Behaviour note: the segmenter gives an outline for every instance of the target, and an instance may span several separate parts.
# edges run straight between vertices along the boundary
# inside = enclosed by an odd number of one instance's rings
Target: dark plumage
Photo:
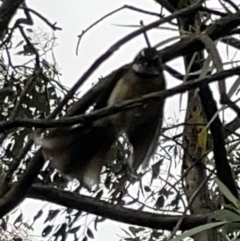
[[[47,135],[43,136],[35,135],[35,142],[41,145],[44,158],[51,161],[52,166],[56,168],[65,175],[76,178],[90,187],[99,183],[101,169],[105,162],[105,158],[111,146],[122,131],[126,133],[133,147],[133,156],[131,165],[134,170],[137,170],[141,164],[146,165],[156,148],[157,140],[162,123],[164,100],[156,99],[148,102],[140,107],[123,111],[95,122],[87,127],[76,126],[64,128],[56,128]],[[132,66],[122,74],[108,97],[107,105],[113,105],[128,99],[136,98],[149,93],[165,89],[165,80],[163,75],[162,66],[157,51],[152,48],[146,48],[139,53],[133,62]]]

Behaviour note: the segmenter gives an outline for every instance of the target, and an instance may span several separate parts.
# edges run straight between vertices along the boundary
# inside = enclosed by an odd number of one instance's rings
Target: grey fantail
[[[164,101],[163,99],[155,99],[148,101],[143,105],[119,112],[113,115],[97,120],[87,126],[80,126],[76,125],[69,127],[51,129],[48,134],[36,134],[34,138],[36,144],[40,144],[45,160],[50,160],[52,166],[57,169],[64,175],[72,178],[76,178],[89,187],[99,183],[102,166],[105,164],[105,158],[111,147],[121,133],[125,132],[133,148],[133,153],[130,163],[133,170],[137,171],[140,165],[146,166],[151,156],[156,149],[159,134],[162,124]],[[113,105],[122,101],[140,97],[143,95],[153,92],[160,91],[165,89],[165,79],[163,73],[162,64],[157,51],[153,48],[145,48],[135,58],[131,66],[122,73],[108,97],[106,106]]]

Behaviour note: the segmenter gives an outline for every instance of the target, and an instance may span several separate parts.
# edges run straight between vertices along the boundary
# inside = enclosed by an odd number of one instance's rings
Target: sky
[[[78,79],[89,67],[93,62],[111,46],[136,28],[117,26],[118,25],[138,25],[141,19],[146,25],[158,18],[125,9],[107,18],[93,28],[87,33],[83,37],[80,45],[78,55],[76,55],[77,37],[85,29],[98,19],[110,12],[126,4],[150,11],[159,12],[161,8],[152,0],[130,0],[126,1],[108,0],[101,1],[89,0],[27,0],[27,6],[35,10],[40,13],[52,23],[57,22],[57,26],[62,28],[62,31],[55,31],[57,46],[54,51],[61,74],[61,82],[70,87],[75,83]],[[97,81],[99,77],[108,75],[114,70],[125,64],[131,62],[139,51],[147,45],[142,35],[124,45],[117,51],[95,71],[81,90],[84,92],[90,87],[92,83]],[[95,240],[100,241],[106,240],[107,233],[107,240],[121,240],[117,235],[122,233],[120,227],[124,227],[124,225],[111,221],[103,222],[99,227],[99,231],[95,233]],[[184,113],[180,110],[185,108],[186,99],[185,94],[182,98],[182,106],[180,106],[179,95],[167,100],[165,111],[165,119],[179,119],[179,122],[183,121]],[[178,34],[174,27],[166,24],[164,29],[155,29],[147,32],[152,46],[166,40],[177,36]],[[34,212],[35,215],[38,209],[42,207],[42,202],[27,200],[22,203],[21,207],[22,211],[27,210],[24,214],[29,212],[29,220]],[[52,30],[42,21],[34,16],[34,29],[40,28],[44,32],[53,34]],[[183,73],[183,61],[179,58],[168,63],[170,66]],[[167,78],[167,87],[169,88],[181,83],[165,73]],[[222,54],[224,59],[230,59],[234,56],[234,52],[230,50],[227,56],[225,48]],[[235,115],[231,114],[228,119],[232,119]],[[216,85],[212,85],[215,90],[217,90]],[[46,207],[48,209],[51,205]]]

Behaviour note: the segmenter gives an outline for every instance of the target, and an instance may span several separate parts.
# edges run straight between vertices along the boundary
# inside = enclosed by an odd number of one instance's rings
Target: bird
[[[79,125],[75,125],[68,127],[55,128],[43,133],[36,132],[34,136],[34,140],[36,144],[41,146],[42,153],[45,160],[49,160],[52,166],[58,170],[68,179],[76,178],[86,187],[90,189],[94,186],[100,184],[100,176],[102,168],[106,162],[106,157],[110,149],[121,133],[125,133],[127,136],[133,151],[131,158],[129,158],[129,164],[133,171],[137,171],[141,165],[145,169],[157,146],[157,142],[162,124],[164,105],[164,99],[159,98],[148,101],[140,106],[118,112],[83,126]],[[141,50],[128,68],[117,75],[118,79],[108,95],[105,107],[111,106],[122,102],[128,100],[140,97],[143,95],[166,89],[166,83],[163,71],[161,59],[156,48],[149,47]]]
[[[151,156],[155,150],[157,144],[156,139],[158,136],[157,129],[161,129],[164,104],[164,99],[157,99],[149,101],[143,106],[121,112],[112,117],[115,128],[119,131],[125,132],[133,148],[133,159],[131,165],[133,170],[137,170],[142,163],[145,167],[149,156]],[[165,90],[166,86],[161,60],[157,51],[155,48],[144,48],[135,58],[131,67],[119,80],[113,90],[109,98],[108,103],[109,106],[119,103],[123,101],[140,97],[143,95],[158,91]]]

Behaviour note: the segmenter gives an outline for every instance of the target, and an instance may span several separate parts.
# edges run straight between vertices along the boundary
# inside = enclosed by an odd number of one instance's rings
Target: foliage
[[[94,204],[93,214],[97,214],[103,202],[113,208],[120,208],[137,210],[138,215],[125,218],[125,222],[131,224],[127,229],[123,229],[124,235],[123,240],[179,240],[196,235],[204,231],[210,236],[215,232],[231,240],[236,240],[239,236],[239,200],[228,185],[228,178],[233,179],[239,186],[239,135],[236,130],[240,127],[237,119],[221,128],[218,132],[223,132],[226,149],[226,158],[229,162],[233,176],[216,179],[219,175],[216,154],[217,147],[212,127],[219,116],[226,109],[233,109],[239,114],[235,100],[239,90],[239,76],[226,93],[232,102],[225,103],[215,112],[215,116],[210,120],[204,114],[204,108],[194,108],[190,111],[182,112],[184,116],[189,113],[188,119],[181,123],[182,118],[166,117],[159,142],[159,148],[149,164],[147,169],[136,175],[132,173],[126,162],[131,154],[131,148],[124,133],[112,148],[107,158],[107,163],[102,172],[100,189],[92,192],[86,191],[77,181],[68,182],[55,170],[46,163],[39,173],[31,189],[26,190],[25,196],[31,197],[31,191],[39,188],[38,184],[48,187],[60,188],[60,196],[67,199],[62,189],[70,191],[77,197],[91,197]],[[37,122],[29,122],[27,126],[23,120],[39,120],[38,124],[43,126],[53,117],[61,118],[74,103],[79,103],[79,95],[75,95],[76,89],[69,89],[60,83],[61,76],[54,55],[54,48],[56,44],[56,38],[52,35],[38,30],[33,24],[27,24],[19,18],[13,25],[6,30],[2,39],[0,55],[0,128],[10,122],[18,120],[17,125],[12,128],[7,128],[0,133],[1,153],[1,197],[4,201],[9,189],[17,183],[21,183],[21,178],[28,170],[36,153],[36,145],[29,148],[26,155],[22,154],[28,144]],[[199,41],[198,31],[205,29],[205,33],[209,35],[215,49],[208,52],[206,60],[200,59],[200,69],[194,72],[193,68],[199,60],[197,55],[192,56],[186,67],[186,72],[184,76],[165,63],[165,68],[172,77],[182,80],[187,86],[185,90],[190,90],[188,83],[192,79],[207,78],[212,75],[214,71],[221,74],[223,69],[219,68],[212,52],[219,51],[214,41],[221,41],[225,44],[229,44],[238,51],[239,41],[236,37],[233,44],[231,35],[237,32],[240,22],[234,18],[234,2],[228,1],[233,13],[229,13],[224,4],[221,11],[214,11],[207,7],[201,9],[203,25],[193,32],[184,33],[188,44],[184,47],[184,40],[172,44],[172,40],[179,41],[176,37],[163,40],[155,46],[162,47],[159,51],[162,56],[164,63],[179,56],[187,56],[203,49],[204,41]],[[104,216],[93,216],[86,211],[88,203],[77,210],[73,208],[70,201],[63,204],[60,199],[56,206],[48,203],[42,208],[33,213],[31,223],[26,221],[18,206],[14,212],[2,217],[0,229],[7,241],[10,228],[25,230],[28,235],[33,229],[37,222],[41,222],[41,234],[43,238],[49,238],[53,240],[65,240],[70,236],[77,240],[81,239],[85,241],[95,238],[100,225],[109,217],[113,219],[123,214],[122,209],[117,213],[109,212]],[[192,160],[192,167],[186,166],[184,159],[188,154],[185,147],[186,125],[191,128],[190,136],[196,135],[196,143],[190,142],[188,146],[195,145],[194,152],[198,153],[201,158]],[[207,211],[201,211],[206,207],[199,207],[199,213],[194,212],[194,198],[199,197],[205,181],[207,187],[206,196],[211,200]],[[197,166],[207,178],[196,186],[191,186],[196,181],[193,177],[191,182],[185,177]],[[195,217],[186,214],[198,214],[203,218],[207,217],[208,223],[189,226],[184,226],[184,218],[192,218],[194,224]],[[149,212],[149,224],[138,226],[137,216]],[[188,11],[184,8],[190,1],[182,1],[176,6],[175,1],[168,1],[177,11]],[[118,11],[127,8],[142,13],[156,16],[163,18],[161,14],[149,12],[130,6],[125,6]],[[195,85],[194,98],[208,84]],[[154,214],[163,219],[163,223],[152,224],[151,219]],[[55,115],[51,115],[62,103],[62,99],[67,98],[64,107]],[[22,235],[12,233],[12,240],[25,240]],[[23,4],[26,20],[33,13]],[[232,15],[232,22],[229,27],[223,20]],[[54,24],[50,24],[46,18],[42,18],[54,30],[60,29]],[[43,197],[39,194],[38,199],[50,201],[52,197],[48,196]],[[170,12],[171,8],[158,0],[157,2]],[[164,221],[171,224],[167,229],[162,228]],[[98,23],[98,21],[81,34],[80,40],[86,32]],[[190,186],[193,190],[193,194],[189,197],[187,190]],[[169,94],[175,95],[181,92],[176,89]],[[219,95],[223,95],[221,84],[219,85]],[[220,64],[228,66],[232,64],[226,61]],[[221,28],[215,33],[212,26]],[[20,34],[14,37],[15,30],[19,30]],[[220,29],[226,24],[228,31]],[[234,76],[235,67],[229,76]],[[95,108],[92,102],[88,109]],[[15,221],[8,220],[16,215]],[[178,18],[186,19],[179,13]],[[165,22],[172,24],[171,19]],[[112,53],[116,48],[108,50]],[[223,21],[222,25],[215,22]],[[220,83],[224,76],[218,79]],[[195,40],[199,44],[192,44]],[[221,123],[225,122],[222,116]],[[205,46],[208,51],[210,46]]]

